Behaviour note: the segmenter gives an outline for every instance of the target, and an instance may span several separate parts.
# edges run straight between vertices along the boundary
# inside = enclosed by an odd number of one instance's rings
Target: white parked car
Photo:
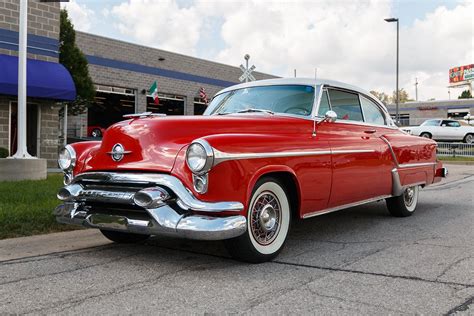
[[[412,135],[419,136],[436,140],[443,141],[462,141],[466,143],[474,143],[474,127],[468,125],[462,124],[458,121],[450,119],[432,119],[426,121],[419,126],[411,127],[405,127],[401,129],[406,132]]]

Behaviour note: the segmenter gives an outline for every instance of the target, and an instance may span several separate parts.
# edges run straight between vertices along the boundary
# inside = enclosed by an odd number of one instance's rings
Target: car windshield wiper
[[[273,115],[274,115],[274,112],[272,111],[263,109],[249,108],[250,109],[246,109],[235,112],[236,113],[254,113],[252,112],[267,113]]]

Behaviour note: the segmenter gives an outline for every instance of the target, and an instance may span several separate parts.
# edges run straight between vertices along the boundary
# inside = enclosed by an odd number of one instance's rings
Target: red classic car
[[[419,189],[442,179],[448,172],[436,158],[436,143],[432,140],[409,135],[396,127],[383,104],[367,91],[339,82],[304,79],[274,79],[241,84],[224,89],[215,96],[203,116],[165,117],[149,113],[137,114],[108,128],[102,141],[76,143],[62,149],[58,163],[64,171],[66,185],[57,195],[64,203],[56,208],[55,214],[59,222],[97,228],[109,239],[116,242],[139,242],[153,235],[168,235],[201,240],[223,240],[233,258],[251,262],[262,262],[274,258],[281,250],[288,235],[292,219],[308,218],[385,198],[388,210],[393,216],[411,216],[417,206]]]

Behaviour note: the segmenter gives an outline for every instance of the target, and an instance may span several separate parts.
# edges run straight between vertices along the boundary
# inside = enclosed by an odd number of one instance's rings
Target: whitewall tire
[[[402,195],[396,197],[392,197],[387,199],[386,200],[387,207],[391,215],[398,217],[404,217],[411,216],[415,211],[417,206],[418,200],[419,190],[419,186],[413,186],[405,189]]]
[[[266,177],[259,180],[254,188],[247,212],[247,232],[241,236],[225,241],[226,247],[231,255],[236,259],[249,262],[258,263],[268,261],[276,257],[283,247],[287,238],[289,232],[291,220],[291,208],[288,196],[284,186],[276,178]]]

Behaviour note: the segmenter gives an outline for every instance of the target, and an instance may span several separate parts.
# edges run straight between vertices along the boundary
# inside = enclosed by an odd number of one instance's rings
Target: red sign
[[[469,64],[471,65],[468,65],[452,68],[449,71],[449,82],[452,83],[459,83],[474,79],[474,64]]]

